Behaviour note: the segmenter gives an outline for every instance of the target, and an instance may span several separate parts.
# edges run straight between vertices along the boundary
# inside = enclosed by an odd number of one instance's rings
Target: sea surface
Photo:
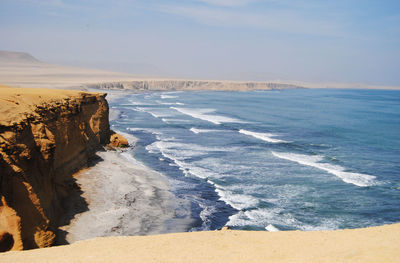
[[[166,176],[171,191],[179,202],[175,212],[176,218],[190,217],[194,221],[186,230],[191,231],[218,229],[226,225],[234,229],[261,230],[275,231],[282,230],[319,230],[367,227],[400,221],[400,92],[383,90],[298,89],[284,90],[237,92],[177,92],[127,93],[110,103],[111,110],[118,115],[111,123],[112,129],[134,135],[138,140],[134,148],[127,151],[135,158],[149,167]]]

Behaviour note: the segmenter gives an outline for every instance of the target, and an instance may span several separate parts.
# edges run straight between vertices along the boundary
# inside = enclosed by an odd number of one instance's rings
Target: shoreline
[[[283,220],[275,220],[275,218],[279,218],[278,214],[276,211],[274,220],[269,217],[272,213],[268,213],[270,212],[262,209],[255,211],[255,213],[251,213],[253,208],[247,210],[247,209],[241,212],[242,207],[235,207],[235,202],[229,202],[232,198],[228,199],[227,194],[224,195],[223,188],[221,186],[210,183],[209,184],[210,180],[207,180],[207,185],[211,186],[212,193],[216,192],[218,196],[218,200],[229,206],[229,205],[239,210],[233,214],[229,215],[228,225],[236,229],[257,229],[261,228],[270,228],[266,230],[277,230],[270,227],[272,226],[282,230],[292,230],[296,229],[309,230],[315,230],[342,229],[358,227],[373,226],[378,224],[374,223],[368,223],[370,224],[364,223],[363,225],[356,220],[352,221],[356,223],[346,224],[348,223],[331,223],[331,221],[326,220],[316,221],[312,222],[319,222],[319,224],[312,225],[311,223],[303,225],[299,224],[294,226],[292,225],[284,225],[283,223],[281,226],[279,221],[285,221]],[[153,134],[160,134],[155,137],[155,141],[149,139],[145,136],[142,136],[141,130],[137,135],[144,140],[141,145],[147,145],[145,149],[144,146],[140,152],[141,156],[136,156],[141,160],[145,160],[147,165],[150,167],[154,167],[159,171],[163,172],[164,171],[169,171],[167,167],[161,165],[156,159],[157,157],[161,163],[168,165],[168,162],[171,162],[172,166],[176,166],[185,173],[186,172],[185,168],[189,173],[191,168],[187,168],[192,166],[185,164],[180,164],[182,163],[178,156],[176,152],[170,153],[171,151],[175,150],[178,146],[169,147],[174,150],[170,150],[166,144],[170,143],[168,138],[163,141],[161,134],[163,132],[157,133],[154,129],[148,128],[143,128],[145,124],[140,122],[140,118],[138,118],[139,122],[135,124],[144,129],[142,130],[147,132],[144,133],[149,133],[149,136],[153,136],[151,134],[154,130]],[[159,105],[152,101],[148,103],[150,104],[149,108],[153,107],[153,109],[158,108],[155,110],[149,109],[145,114],[151,118],[151,116],[146,114],[151,114],[155,119],[157,118],[165,123],[164,115],[166,119],[168,118],[177,118],[174,116],[168,116],[169,113],[162,112],[161,110],[158,110]],[[253,222],[257,220],[257,219],[252,220],[257,216],[260,218],[262,217],[267,218],[274,223],[269,222],[261,226],[257,225],[256,227],[250,226],[246,226],[247,228],[243,227],[244,223],[240,226],[241,220],[245,222],[245,220]],[[128,124],[127,118],[129,120],[129,114],[125,112],[125,116],[124,117],[126,121],[121,127],[120,125],[122,131],[126,127],[135,127],[134,121]],[[185,143],[185,147],[183,147],[183,151],[187,149],[192,150],[192,141],[179,141],[179,139],[177,141],[182,144]],[[137,94],[132,98],[132,104],[137,105],[142,105],[143,101],[138,99]],[[190,175],[196,178],[203,178],[201,173],[193,169],[193,173]],[[149,93],[152,95],[157,94],[153,97],[162,97],[168,93],[159,92],[155,93]],[[186,102],[183,100],[179,100],[179,98],[172,98],[172,96],[164,96],[170,98],[169,102],[173,101]],[[329,176],[334,175],[333,180],[339,179],[345,183],[349,183],[344,181],[339,177],[337,175],[329,173]],[[127,98],[127,99],[120,103],[125,106],[124,107],[128,105],[131,100]],[[196,125],[188,126],[184,125],[182,130],[186,130],[191,127]],[[125,129],[133,131],[136,130],[140,130],[140,128],[127,128]],[[210,229],[219,229],[224,225],[222,224],[212,228]],[[170,132],[169,136],[163,136],[169,138],[169,137],[174,138],[174,136]],[[169,176],[173,176],[173,172],[166,172]],[[154,160],[149,157],[148,156],[152,156],[152,154],[156,154],[154,156]],[[354,184],[360,187],[365,187],[365,185]],[[179,97],[179,94],[185,94],[185,92],[175,94]],[[203,222],[206,222],[205,217],[202,217]],[[258,220],[264,223],[268,220]],[[346,220],[336,221],[339,222],[346,222]],[[159,167],[164,167],[162,168],[166,170],[160,170]],[[136,115],[132,115],[132,119],[134,119]],[[341,167],[339,168],[344,170],[347,168]],[[174,103],[165,103],[165,104],[169,105]],[[146,93],[142,96],[147,96],[148,93]],[[160,129],[162,130],[163,126],[160,125]],[[156,100],[161,105],[163,103]],[[202,206],[203,211],[207,211]],[[222,188],[223,189],[218,189],[217,186]],[[397,221],[392,221],[390,223],[393,223]],[[179,160],[175,163],[174,165],[175,160]],[[372,221],[364,221],[367,222],[374,222]],[[273,208],[269,210],[274,211]],[[280,142],[286,142],[284,141],[277,141]],[[156,145],[160,142],[159,146]],[[188,104],[186,107],[190,107]],[[190,116],[196,119],[196,117]],[[177,137],[181,139],[183,137]],[[269,137],[268,140],[272,140]],[[192,192],[192,196],[195,194]],[[235,166],[237,163],[232,165]],[[367,175],[362,175],[363,176],[369,176]],[[124,109],[120,111],[125,111]],[[334,170],[335,172],[339,170]],[[184,95],[181,97],[185,97]],[[142,156],[146,156],[146,158]],[[386,221],[385,223],[389,223]],[[170,106],[163,106],[168,107]],[[303,155],[306,157],[308,156]],[[151,120],[148,121],[151,122]],[[165,145],[162,144],[165,143]],[[251,210],[251,212],[248,211]],[[306,92],[308,91],[303,91]],[[231,92],[234,93],[236,92]],[[256,138],[259,139],[261,138]],[[368,177],[371,178],[373,177]]]
[[[175,218],[175,210],[177,206],[174,195],[169,191],[168,182],[163,175],[155,171],[133,158],[130,154],[130,149],[111,151],[102,151],[96,153],[98,159],[94,165],[78,173],[74,177],[82,192],[82,196],[88,205],[87,210],[76,215],[69,224],[59,228],[66,233],[66,240],[71,244],[77,241],[99,237],[116,236],[152,235],[156,234],[178,232],[185,232],[190,228],[191,218]],[[130,145],[134,144],[130,139]]]

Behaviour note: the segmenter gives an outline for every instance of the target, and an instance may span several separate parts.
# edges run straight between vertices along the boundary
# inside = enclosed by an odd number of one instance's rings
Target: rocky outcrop
[[[0,251],[11,249],[15,250],[37,248],[50,246],[55,241],[55,235],[66,206],[63,202],[73,189],[78,188],[72,176],[76,172],[87,165],[88,161],[101,146],[109,142],[110,132],[108,118],[108,105],[104,94],[96,93],[87,93],[72,91],[55,91],[32,89],[14,89],[1,93],[8,88],[0,89],[0,164]]]
[[[112,148],[119,148],[128,147],[129,145],[129,143],[127,139],[121,135],[116,133],[112,131],[111,131],[112,133],[110,137],[110,142],[107,146],[111,147]]]
[[[300,86],[290,84],[266,82],[245,82],[223,81],[213,81],[191,80],[135,80],[137,81],[114,82],[94,84],[87,85],[88,88],[123,90],[121,89],[144,91],[165,91],[184,90],[188,91],[205,90],[230,90],[237,91],[260,90],[304,88]]]

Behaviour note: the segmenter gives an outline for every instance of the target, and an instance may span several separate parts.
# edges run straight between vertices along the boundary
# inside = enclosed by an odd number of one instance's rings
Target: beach
[[[82,191],[82,196],[88,204],[88,210],[75,216],[69,225],[61,226],[62,230],[67,232],[66,241],[70,243],[102,236],[134,236],[187,231],[192,220],[188,218],[176,219],[174,210],[177,205],[174,196],[169,190],[169,186],[165,176],[145,166],[130,156],[128,152],[118,151],[97,152],[99,160],[92,166],[74,175]],[[132,138],[130,142],[131,147],[135,144]],[[75,208],[71,207],[72,213]]]

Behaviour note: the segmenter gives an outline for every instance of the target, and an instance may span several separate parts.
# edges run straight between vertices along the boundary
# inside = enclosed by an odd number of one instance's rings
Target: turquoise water
[[[112,122],[113,129],[135,135],[139,140],[131,154],[143,163],[167,176],[173,193],[181,203],[176,212],[176,217],[189,216],[195,220],[189,230],[218,229],[225,225],[236,229],[273,230],[311,230],[365,227],[400,221],[400,91],[354,90],[299,90],[235,92],[180,92],[127,94],[109,105],[120,112],[119,118]]]

